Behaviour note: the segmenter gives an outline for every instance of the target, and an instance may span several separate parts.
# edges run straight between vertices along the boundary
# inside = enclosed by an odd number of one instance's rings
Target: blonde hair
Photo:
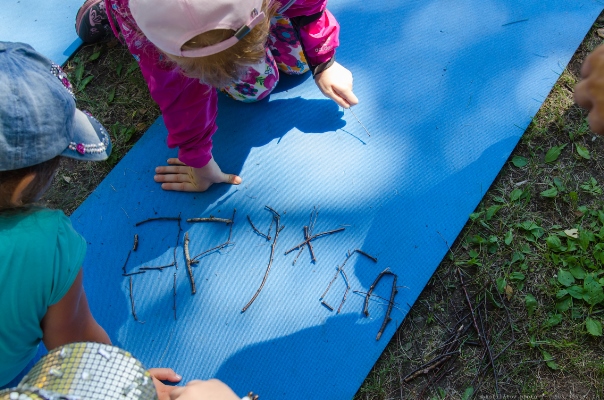
[[[272,0],[264,0],[262,8],[266,16],[264,20],[256,25],[251,31],[234,45],[218,53],[202,57],[184,57],[166,54],[166,57],[176,63],[186,76],[192,77],[217,88],[222,88],[239,79],[246,71],[248,66],[258,63],[265,58],[265,47],[270,28],[270,19],[276,14],[280,4]],[[224,29],[217,29],[196,36],[183,45],[182,50],[189,50],[201,48],[221,42],[233,36],[236,31]]]

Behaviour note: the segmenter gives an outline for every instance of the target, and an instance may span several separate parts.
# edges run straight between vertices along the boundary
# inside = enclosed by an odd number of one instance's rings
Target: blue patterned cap
[[[13,170],[35,165],[51,159],[59,155],[85,161],[99,161],[107,159],[111,151],[111,141],[105,128],[90,114],[77,109],[70,83],[61,68],[34,50],[31,46],[21,43],[0,42],[0,111],[0,171]]]

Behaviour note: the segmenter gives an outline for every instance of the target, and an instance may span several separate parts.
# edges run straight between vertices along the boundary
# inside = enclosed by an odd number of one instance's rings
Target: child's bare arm
[[[41,327],[43,331],[43,341],[47,349],[50,350],[62,345],[69,343],[83,341],[87,341],[111,344],[109,337],[102,327],[96,322],[90,311],[84,289],[82,283],[82,271],[81,268],[70,289],[59,302],[49,307],[44,317],[41,322]]]

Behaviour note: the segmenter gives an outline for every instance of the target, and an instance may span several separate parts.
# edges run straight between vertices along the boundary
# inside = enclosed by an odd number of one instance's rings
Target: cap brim
[[[111,153],[111,140],[107,131],[94,117],[89,114],[76,109],[73,121],[73,130],[74,136],[67,149],[62,152],[61,156],[67,157],[83,161],[102,161],[107,159]]]

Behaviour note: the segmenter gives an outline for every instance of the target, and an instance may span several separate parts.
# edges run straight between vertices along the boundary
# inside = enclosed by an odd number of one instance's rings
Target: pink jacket
[[[216,121],[217,113],[217,91],[209,85],[200,84],[199,80],[188,78],[181,74],[175,64],[167,60],[151,42],[140,31],[129,10],[129,0],[105,0],[106,8],[111,11],[119,27],[119,31],[133,56],[139,63],[141,71],[148,85],[152,98],[160,107],[168,133],[167,143],[170,148],[179,147],[178,156],[181,161],[190,166],[198,168],[205,166],[212,157],[212,137],[217,129]],[[288,8],[281,13],[287,17],[293,17],[311,15],[321,11],[325,11],[319,19],[300,29],[301,41],[311,65],[318,65],[332,58],[338,45],[339,26],[333,15],[325,9],[327,0],[282,0]],[[115,35],[119,38],[117,27],[112,26]]]

